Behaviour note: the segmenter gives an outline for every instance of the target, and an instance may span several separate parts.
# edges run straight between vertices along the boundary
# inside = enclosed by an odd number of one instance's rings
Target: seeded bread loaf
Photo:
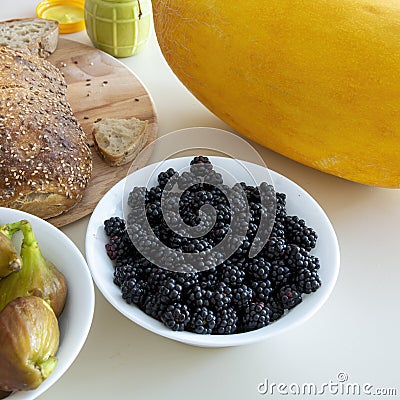
[[[148,136],[147,126],[148,120],[141,120],[133,117],[128,119],[110,118],[103,119],[93,124],[93,137],[94,143],[98,152],[105,162],[111,166],[120,166],[132,161],[137,155],[146,143]]]
[[[0,91],[0,169],[1,173],[0,186],[0,206],[18,209],[34,214],[42,218],[49,218],[71,209],[82,197],[91,175],[92,169],[91,152],[85,141],[85,136],[66,99],[65,92],[65,82],[60,82],[60,75],[56,68],[46,61],[19,51],[8,49],[0,49],[0,74],[2,83],[7,81],[21,65],[37,60],[37,70],[25,69],[26,79],[9,87],[1,86]],[[4,68],[4,55],[10,68]],[[15,69],[10,62],[10,57],[15,59]]]
[[[28,51],[34,55],[45,58],[54,52],[57,46],[59,34],[59,24],[57,21],[38,18],[27,18],[23,19],[14,19],[0,22],[0,46],[7,46],[16,49],[23,49]]]

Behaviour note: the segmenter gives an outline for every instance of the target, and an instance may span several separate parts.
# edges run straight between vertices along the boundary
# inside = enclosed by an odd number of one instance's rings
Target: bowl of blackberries
[[[118,183],[100,200],[89,221],[86,237],[86,257],[95,283],[107,300],[126,317],[153,333],[187,344],[206,347],[236,346],[255,342],[277,335],[306,321],[320,309],[333,290],[339,272],[339,251],[337,238],[329,219],[319,204],[301,187],[287,178],[261,165],[231,158],[196,155],[169,159],[155,163],[135,171]]]

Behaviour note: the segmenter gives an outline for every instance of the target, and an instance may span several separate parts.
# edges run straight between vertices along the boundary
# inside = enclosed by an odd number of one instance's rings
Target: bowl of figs
[[[94,306],[94,287],[86,261],[77,247],[63,232],[49,223],[31,214],[17,210],[0,207],[0,398],[15,399],[35,399],[53,385],[62,376],[75,360],[87,338],[93,318]]]

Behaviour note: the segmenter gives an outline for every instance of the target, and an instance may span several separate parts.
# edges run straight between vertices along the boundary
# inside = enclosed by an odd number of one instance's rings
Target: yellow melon
[[[155,30],[164,57],[181,82],[210,110],[243,135],[275,151],[309,166],[354,181],[375,186],[400,188],[400,0],[249,0],[245,1],[217,0],[205,1],[153,0]]]

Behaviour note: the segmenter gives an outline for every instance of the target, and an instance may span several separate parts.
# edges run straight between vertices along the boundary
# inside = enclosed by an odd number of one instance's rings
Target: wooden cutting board
[[[96,206],[98,202],[111,187],[126,176],[130,167],[130,163],[119,167],[110,167],[101,159],[94,148],[91,136],[93,122],[99,118],[111,117],[118,118],[126,118],[133,117],[150,121],[147,128],[149,135],[148,144],[156,139],[158,129],[156,112],[149,94],[133,72],[115,58],[93,47],[66,39],[60,38],[57,50],[47,59],[62,71],[68,85],[67,97],[73,111],[80,123],[86,135],[93,154],[93,175],[82,200],[75,207],[63,214],[47,220],[54,225],[60,227],[77,220],[91,213]]]

